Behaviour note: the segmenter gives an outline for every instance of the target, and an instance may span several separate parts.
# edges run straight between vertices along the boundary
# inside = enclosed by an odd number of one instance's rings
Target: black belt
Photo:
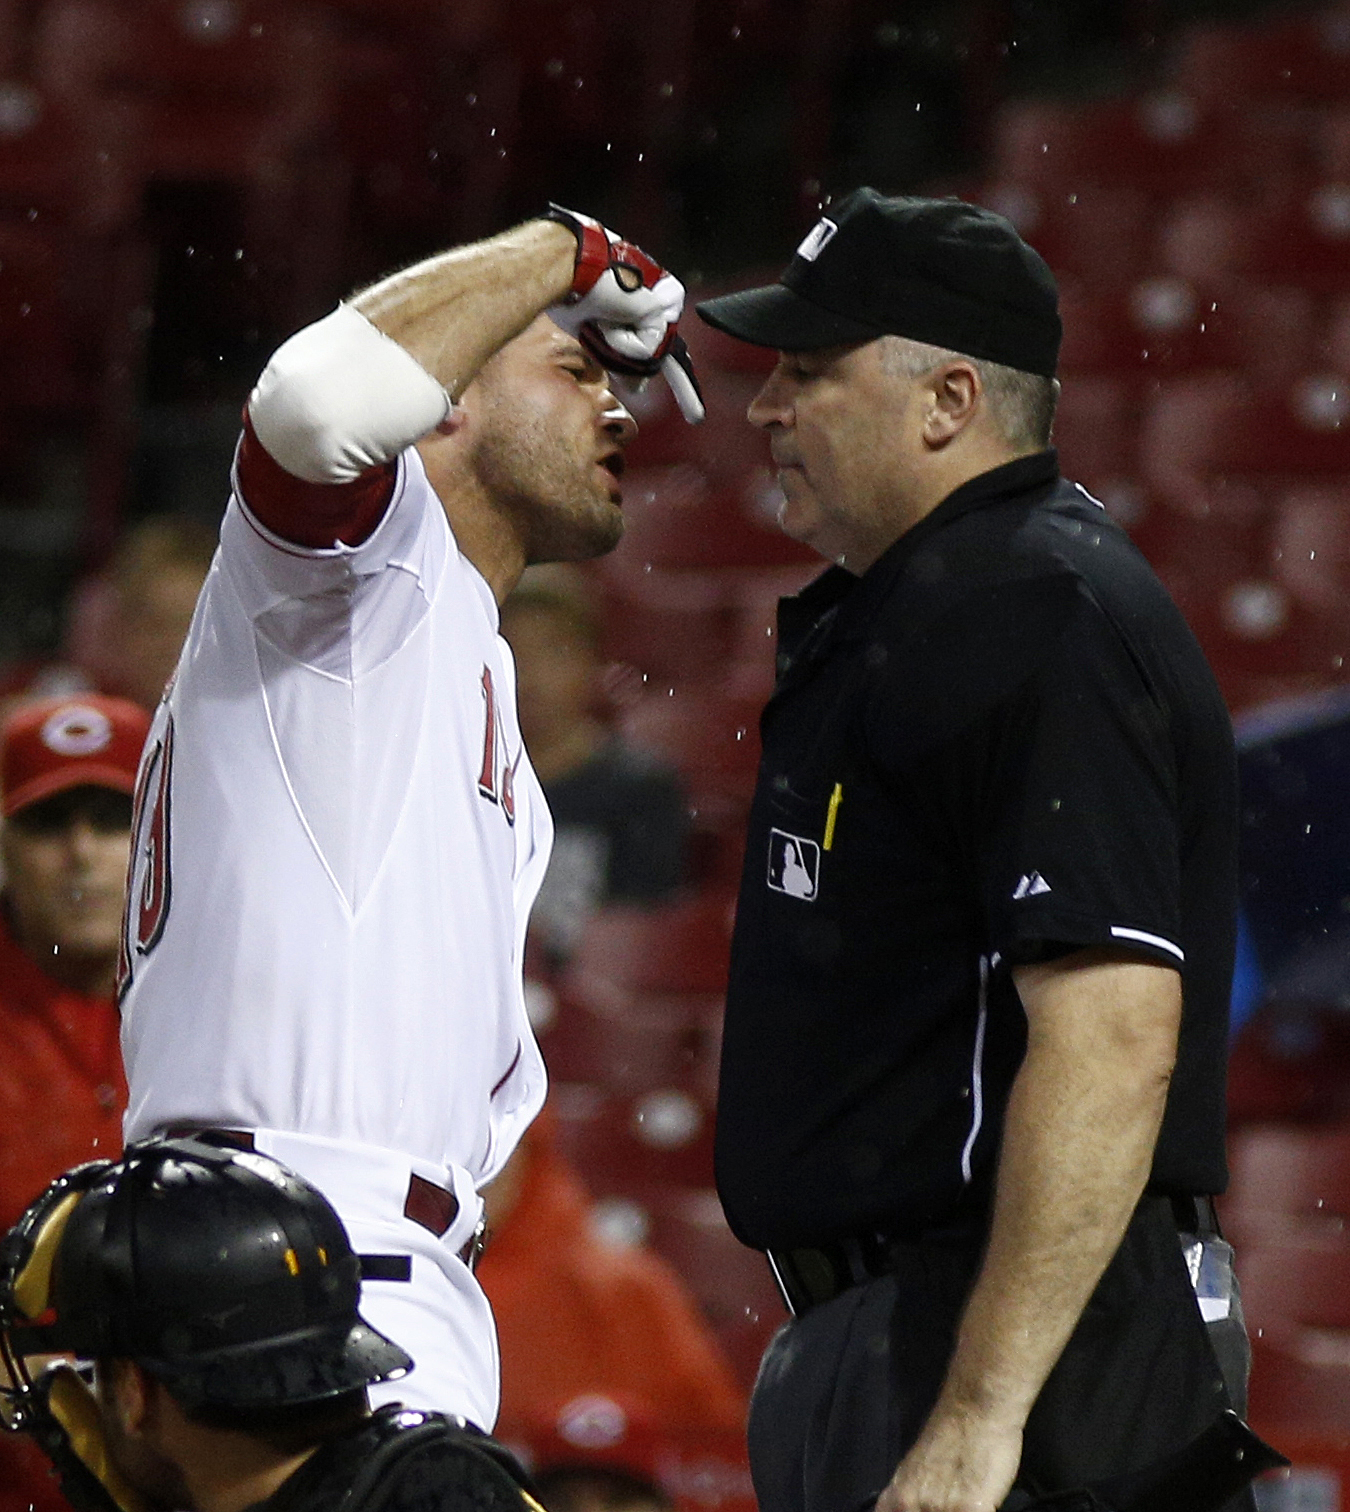
[[[893,1273],[896,1239],[877,1233],[835,1241],[818,1247],[766,1251],[766,1258],[788,1311],[795,1317],[836,1298],[852,1288]],[[1169,1198],[1178,1232],[1204,1238],[1220,1235],[1213,1199],[1206,1195],[1175,1195]]]
[[[411,1173],[403,1210],[405,1216],[440,1238],[449,1230],[459,1213],[458,1199],[453,1192],[415,1173]],[[253,1131],[180,1125],[166,1130],[170,1137],[193,1137],[210,1144],[252,1151],[257,1148]],[[362,1277],[368,1280],[410,1281],[412,1257],[404,1255],[361,1255]],[[485,1225],[481,1221],[475,1232],[458,1252],[458,1257],[473,1271],[486,1245]]]
[[[820,1246],[766,1251],[766,1258],[788,1311],[795,1317],[840,1295],[847,1290],[891,1273],[893,1241],[879,1234],[860,1235]]]

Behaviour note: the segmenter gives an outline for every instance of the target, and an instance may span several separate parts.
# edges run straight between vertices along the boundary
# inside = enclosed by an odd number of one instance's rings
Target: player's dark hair
[[[188,1406],[175,1397],[187,1418],[196,1425],[215,1430],[244,1434],[259,1441],[279,1454],[296,1454],[347,1434],[360,1427],[370,1413],[365,1388],[360,1388],[318,1402],[250,1408],[204,1405]]]

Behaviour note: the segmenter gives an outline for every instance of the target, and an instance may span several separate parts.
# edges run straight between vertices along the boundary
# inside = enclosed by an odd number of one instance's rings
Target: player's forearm
[[[964,1314],[938,1410],[971,1413],[1019,1430],[1119,1242],[1147,1181],[1175,1052],[1180,1006],[1179,977],[1166,969],[1137,963],[1105,963],[1075,969],[1028,968],[1017,981],[1028,1007],[1029,1043],[1006,1113],[992,1226],[986,1257]]]
[[[542,310],[562,299],[571,286],[577,241],[566,227],[551,220],[533,220],[487,240],[447,251],[388,277],[357,294],[348,303],[399,344],[453,396],[457,396],[494,352],[526,328]]]

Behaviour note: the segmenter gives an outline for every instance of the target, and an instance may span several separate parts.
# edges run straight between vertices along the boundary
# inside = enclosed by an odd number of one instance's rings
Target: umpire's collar
[[[795,596],[780,600],[778,620],[778,668],[780,680],[796,667],[816,660],[828,645],[862,635],[901,572],[927,540],[955,520],[980,508],[1022,498],[1031,503],[1039,496],[1049,497],[1060,481],[1057,450],[1049,448],[1017,459],[973,477],[955,490],[921,520],[903,534],[860,576],[834,565]]]

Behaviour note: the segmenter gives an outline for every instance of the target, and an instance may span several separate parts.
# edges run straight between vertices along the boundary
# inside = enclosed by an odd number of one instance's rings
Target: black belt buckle
[[[767,1251],[766,1257],[784,1302],[793,1317],[799,1317],[812,1308],[833,1300],[847,1290],[887,1273],[889,1268],[886,1243],[878,1236],[870,1235],[821,1246]]]

